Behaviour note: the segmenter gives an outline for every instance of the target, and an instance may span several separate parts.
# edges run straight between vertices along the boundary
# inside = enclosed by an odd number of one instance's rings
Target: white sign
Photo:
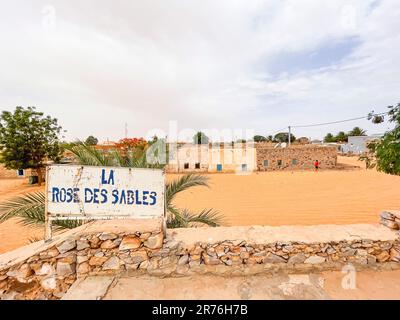
[[[72,165],[53,165],[47,168],[47,204],[47,211],[50,217],[75,217],[79,219],[104,219],[116,217],[148,218],[161,217],[164,213],[164,199],[165,179],[164,170],[114,167],[100,167]]]

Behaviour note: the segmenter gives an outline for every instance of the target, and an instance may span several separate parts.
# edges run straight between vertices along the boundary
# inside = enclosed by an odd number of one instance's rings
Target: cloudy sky
[[[91,133],[101,139],[115,140],[124,136],[127,122],[129,136],[145,136],[156,127],[168,133],[169,121],[177,121],[178,129],[251,129],[262,135],[272,134],[286,126],[326,122],[362,116],[373,110],[385,112],[386,106],[400,102],[400,0],[282,0],[278,1],[194,0],[107,0],[46,0],[0,0],[0,110],[10,110],[19,105],[35,105],[41,110],[58,118],[67,139],[84,138]],[[321,138],[328,131],[348,130],[358,124],[373,134],[387,130],[387,125],[374,125],[362,120],[330,126],[294,129],[294,135]]]

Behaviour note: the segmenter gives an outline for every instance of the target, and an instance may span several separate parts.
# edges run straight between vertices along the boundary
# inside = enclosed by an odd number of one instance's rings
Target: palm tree
[[[359,127],[354,127],[348,134],[348,136],[365,136],[366,134],[366,130],[363,129]]]
[[[173,201],[177,194],[193,187],[200,186],[208,187],[208,178],[204,176],[192,174],[188,174],[179,177],[178,179],[166,183],[167,228],[192,227],[207,225],[213,227],[219,226],[223,220],[223,216],[212,209],[205,209],[196,214],[191,212],[187,209],[181,209],[174,206]],[[147,163],[145,150],[133,150],[124,156],[115,150],[107,153],[94,148],[83,143],[80,143],[73,146],[68,150],[72,152],[78,163],[83,165],[104,166],[138,167],[145,168],[163,168],[162,164],[151,164]],[[37,192],[19,196],[13,199],[4,202],[0,204],[0,223],[5,221],[13,217],[19,217],[22,224],[27,225],[32,225],[43,224],[45,220],[45,196],[44,192]],[[52,222],[58,230],[68,228],[74,228],[82,224],[83,221],[57,220]]]

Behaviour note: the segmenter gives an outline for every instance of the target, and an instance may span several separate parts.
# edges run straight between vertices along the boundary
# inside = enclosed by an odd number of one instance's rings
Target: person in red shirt
[[[318,160],[315,160],[314,165],[315,171],[318,171],[319,169],[320,164]]]

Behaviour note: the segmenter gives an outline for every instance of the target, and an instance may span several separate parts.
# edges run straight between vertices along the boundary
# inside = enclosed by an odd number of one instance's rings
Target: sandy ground
[[[21,246],[29,244],[29,239],[38,238],[43,238],[43,230],[40,228],[35,228],[22,226],[19,222],[19,219],[11,219],[0,224],[0,254],[17,248]],[[43,190],[44,187],[30,186],[25,178],[24,180],[18,179],[0,179],[0,201],[12,198],[21,194]]]
[[[309,299],[326,300],[343,299],[347,300],[370,299],[385,299],[400,300],[400,270],[394,271],[360,271],[352,273],[339,271],[307,274],[285,274],[226,277],[207,275],[196,275],[188,277],[172,278],[162,278],[145,276],[116,278],[109,276],[90,277],[79,280],[74,284],[63,298],[65,300],[78,300],[82,299],[95,300],[101,299],[108,300],[141,300],[145,299],[154,300],[219,300],[223,299],[236,300],[246,300],[257,299],[262,300]]]
[[[329,170],[317,172],[303,171],[255,173],[245,176],[230,174],[216,174],[208,175],[210,179],[210,188],[196,188],[183,193],[177,197],[175,204],[181,208],[188,208],[196,212],[204,208],[214,208],[225,216],[227,225],[302,225],[327,224],[377,223],[379,213],[384,209],[399,209],[400,201],[400,176],[393,176],[360,168],[343,170]],[[354,158],[340,157],[340,164],[364,166]]]
[[[188,190],[177,197],[175,203],[179,208],[188,208],[195,212],[207,208],[214,208],[225,216],[225,225],[231,226],[246,225],[302,225],[327,224],[378,223],[378,213],[384,209],[399,209],[400,199],[400,177],[387,175],[371,170],[363,170],[364,164],[359,162],[353,157],[339,157],[339,163],[344,169],[315,172],[305,171],[256,173],[246,176],[230,174],[210,174],[210,188],[199,187]],[[0,224],[0,253],[8,251],[29,243],[29,238],[42,236],[43,231],[22,226],[14,219]],[[43,188],[29,186],[24,180],[5,179],[0,181],[0,201],[11,198],[19,194],[35,191]],[[167,179],[175,179],[177,175],[171,175]],[[354,170],[354,166],[361,167]]]
[[[34,186],[29,185],[27,180],[25,179],[0,179],[0,200],[3,200],[17,195],[26,193],[30,192],[34,192],[39,190],[43,190],[43,185],[42,187]]]

